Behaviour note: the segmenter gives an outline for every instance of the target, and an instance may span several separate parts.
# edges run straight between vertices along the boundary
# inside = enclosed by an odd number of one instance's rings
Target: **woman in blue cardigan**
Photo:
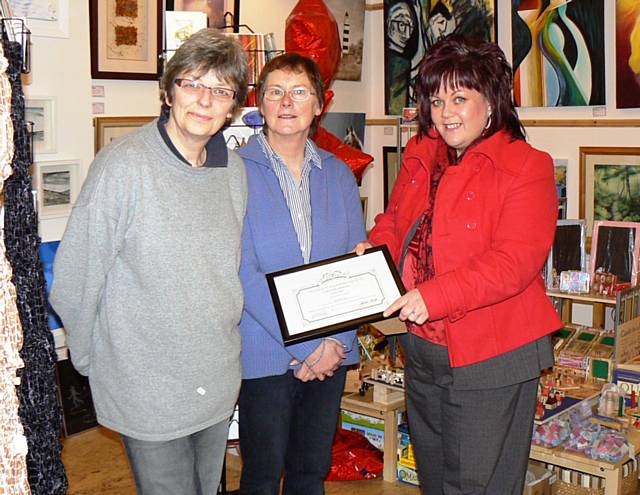
[[[263,68],[257,87],[259,107],[265,121],[264,131],[250,139],[246,146],[238,150],[246,164],[249,194],[244,229],[240,275],[245,293],[245,305],[241,324],[243,377],[239,401],[240,419],[240,439],[243,461],[240,489],[241,494],[279,494],[281,478],[284,474],[284,494],[324,494],[323,481],[331,465],[331,447],[336,427],[347,364],[357,363],[358,355],[354,330],[285,347],[264,274],[351,252],[365,236],[358,190],[351,170],[333,155],[318,148],[309,138],[324,105],[324,86],[317,64],[310,59],[294,53],[287,53],[272,60]]]

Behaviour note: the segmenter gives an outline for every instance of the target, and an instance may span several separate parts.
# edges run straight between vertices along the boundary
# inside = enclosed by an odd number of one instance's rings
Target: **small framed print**
[[[51,161],[35,162],[34,167],[34,180],[37,193],[37,205],[40,219],[53,218],[68,216],[79,192],[80,181],[78,176],[79,172],[79,160],[61,160],[59,161]]]
[[[545,274],[546,288],[552,290],[560,288],[560,276],[563,271],[571,271],[586,272],[586,222],[583,220],[558,220],[553,244],[548,257],[545,269]]]
[[[117,138],[125,135],[141,127],[156,118],[155,116],[128,116],[124,117],[94,117],[94,148],[96,154],[105,145]]]
[[[615,275],[620,283],[629,283],[633,286],[637,285],[638,266],[640,251],[640,223],[636,222],[594,221],[593,234],[591,245],[590,266],[590,273],[593,274],[597,271],[601,271]]]
[[[28,98],[25,102],[25,121],[33,123],[32,130],[34,151],[35,155],[51,153],[56,153],[55,120],[55,100],[51,97],[43,97],[41,98]]]
[[[91,76],[95,79],[112,79],[157,80],[159,76],[162,56],[163,0],[90,0],[89,6],[91,58]]]
[[[69,38],[69,6],[70,0],[9,0],[12,16],[16,18],[26,18],[29,29],[34,36],[61,38]]]
[[[383,166],[384,170],[383,175],[384,205],[384,209],[386,210],[401,164],[401,157],[398,156],[398,147],[384,146],[383,149]],[[400,153],[404,153],[404,148],[402,148]]]
[[[203,12],[207,15],[208,23],[208,27],[223,29],[231,29],[238,33],[239,21],[239,0],[166,0],[166,11],[182,11]]]

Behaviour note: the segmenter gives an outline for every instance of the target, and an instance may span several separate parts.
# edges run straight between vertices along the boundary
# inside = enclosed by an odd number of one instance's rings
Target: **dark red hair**
[[[433,125],[430,109],[430,97],[437,94],[442,83],[447,89],[467,88],[478,91],[485,97],[491,107],[491,124],[482,137],[487,137],[503,128],[514,139],[525,140],[525,132],[516,111],[512,94],[513,77],[511,68],[503,52],[497,44],[469,38],[458,35],[451,35],[433,45],[421,62],[416,88],[418,102],[419,136],[426,136]]]

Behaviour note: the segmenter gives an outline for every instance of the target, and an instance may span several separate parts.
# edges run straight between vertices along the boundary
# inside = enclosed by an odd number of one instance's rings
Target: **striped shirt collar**
[[[305,166],[307,162],[319,169],[322,169],[322,162],[315,143],[309,139],[306,139],[305,145],[304,164]],[[258,135],[258,140],[262,148],[272,167],[274,166],[274,160],[278,160],[282,163],[282,158],[273,149],[269,143],[267,138],[264,132],[260,132]]]

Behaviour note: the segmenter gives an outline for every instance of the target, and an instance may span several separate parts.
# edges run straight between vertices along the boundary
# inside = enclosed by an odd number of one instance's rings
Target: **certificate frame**
[[[267,281],[285,346],[332,334],[367,323],[384,319],[383,312],[392,302],[406,292],[400,276],[386,245],[382,245],[368,249],[360,256],[352,253],[327,259],[304,265],[266,274]],[[357,290],[362,299],[347,304],[355,304],[357,308],[349,309],[343,305],[330,309],[337,314],[330,313],[322,304],[345,288]],[[312,307],[309,302],[318,303],[321,307]]]

